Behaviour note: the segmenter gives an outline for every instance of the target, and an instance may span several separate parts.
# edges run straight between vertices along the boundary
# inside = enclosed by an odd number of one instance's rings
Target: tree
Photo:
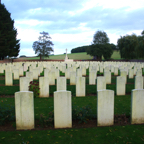
[[[144,29],[141,34],[141,36],[138,36],[137,39],[138,42],[136,48],[137,54],[139,59],[140,58],[144,58]]]
[[[121,58],[130,59],[138,58],[139,56],[138,57],[139,50],[137,46],[138,46],[138,39],[136,35],[134,34],[130,35],[127,35],[122,37],[122,35],[120,39],[118,39],[117,44],[118,47],[120,51]]]
[[[54,51],[52,47],[54,44],[53,45],[52,41],[50,41],[51,38],[48,33],[43,31],[44,32],[40,32],[41,35],[43,35],[38,37],[39,41],[35,41],[33,44],[33,46],[32,46],[34,51],[36,52],[34,53],[41,57],[42,55],[42,57],[46,56],[49,57],[50,53]]]
[[[110,59],[111,56],[113,52],[113,48],[112,46],[114,45],[110,44],[109,43],[109,39],[106,33],[107,32],[102,31],[104,32],[100,31],[98,31],[94,34],[93,41],[92,45],[88,48],[87,49],[87,54],[92,55],[90,56],[94,56],[94,58],[98,60],[102,60],[102,55],[106,60]]]
[[[16,39],[17,37],[17,31],[14,27],[14,20],[11,19],[10,15],[11,15],[7,10],[4,5],[0,3],[0,60],[2,60],[6,57],[8,56],[11,57],[15,56],[14,57],[18,56],[20,50],[20,46],[19,41],[21,41]]]
[[[102,48],[103,48],[103,53],[102,51],[104,59],[107,60],[111,58],[111,56],[113,53],[112,45],[110,44],[104,44]]]
[[[87,49],[87,54],[91,55],[92,56],[96,57],[97,60],[102,60],[102,55],[106,61],[107,60],[110,59],[112,54],[113,54],[113,49],[112,49],[110,44],[93,44],[90,46],[91,47]]]
[[[118,50],[115,44],[111,43],[110,45],[113,50]]]
[[[89,45],[85,46],[82,46],[74,48],[71,50],[71,53],[73,53],[86,52],[87,50],[88,47],[89,49]]]
[[[102,31],[104,32],[100,31],[97,31],[94,35],[93,40],[93,44],[104,44],[109,43],[109,39],[106,33],[107,32]]]

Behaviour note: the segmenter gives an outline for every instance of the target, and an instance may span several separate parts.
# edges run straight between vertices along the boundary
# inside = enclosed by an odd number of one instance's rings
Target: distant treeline
[[[71,52],[72,53],[87,52],[87,48],[91,47],[89,46],[80,46],[82,47],[77,47],[72,49]]]
[[[85,46],[77,47],[72,49],[71,52],[72,53],[86,52],[87,52],[87,49],[90,48],[91,45],[87,45]],[[111,46],[113,50],[118,50],[116,46],[116,44],[115,46],[112,42],[110,45]]]

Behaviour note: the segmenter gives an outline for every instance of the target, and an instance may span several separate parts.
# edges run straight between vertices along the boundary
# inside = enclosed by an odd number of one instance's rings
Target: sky
[[[88,45],[92,44],[94,34],[99,30],[106,32],[109,38],[111,43],[117,44],[117,40],[122,36],[135,33],[137,35],[141,35],[141,33],[144,29],[144,0],[118,0],[120,1],[112,0],[1,0],[1,3],[5,5],[6,9],[11,13],[11,18],[15,21],[14,26],[17,30],[18,34],[16,39],[20,39],[20,51],[19,55],[36,56],[35,52],[32,47],[33,43],[38,40],[39,35],[40,37],[40,32],[48,32],[54,45],[53,47],[54,51],[53,55],[61,54],[65,53],[67,48],[68,53],[71,53],[71,49],[81,46]]]

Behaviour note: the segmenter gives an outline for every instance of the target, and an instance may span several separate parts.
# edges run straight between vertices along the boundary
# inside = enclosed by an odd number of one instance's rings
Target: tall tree
[[[94,34],[93,38],[93,42],[92,45],[88,48],[87,49],[87,54],[88,54],[95,57],[94,58],[94,59],[101,60],[102,60],[102,56],[107,60],[108,58],[109,60],[113,52],[113,49],[111,44],[109,44],[109,39],[106,33],[107,32],[102,31],[98,31]]]
[[[93,44],[104,44],[109,43],[109,39],[106,33],[107,32],[101,31],[98,30],[94,35],[93,38]]]
[[[34,42],[32,47],[33,47],[34,52],[35,50],[35,54],[37,54],[41,59],[41,55],[44,59],[44,55],[45,56],[49,57],[50,53],[54,51],[52,47],[54,45],[50,39],[51,39],[51,38],[48,33],[43,31],[44,32],[40,32],[40,34],[43,36],[39,36],[38,40],[39,38],[39,40]]]
[[[14,27],[14,20],[11,19],[10,15],[11,15],[7,10],[4,5],[0,3],[0,60],[2,60],[7,56],[11,57],[15,56],[14,57],[18,56],[20,50],[20,46],[19,41],[21,40],[17,40],[17,31]]]
[[[120,50],[121,59],[122,58],[129,59],[133,59],[138,57],[138,49],[136,50],[138,44],[138,40],[136,35],[134,34],[130,35],[127,35],[122,37],[122,35],[120,39],[118,39],[117,44],[117,45]]]
[[[140,58],[144,58],[144,29],[141,34],[142,35],[137,37],[138,42],[136,48],[137,54],[139,59]]]
[[[113,54],[113,50],[110,44],[92,44],[87,50],[87,54],[88,54],[95,57],[97,60],[102,60],[102,55],[106,61],[107,60],[110,59],[112,54]]]

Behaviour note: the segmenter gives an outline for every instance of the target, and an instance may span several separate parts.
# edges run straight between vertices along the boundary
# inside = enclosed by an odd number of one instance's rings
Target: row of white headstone
[[[59,70],[53,71],[52,72],[47,69],[45,69],[44,72],[44,77],[39,77],[39,83],[40,93],[39,97],[49,97],[49,85],[55,85],[55,81],[56,77],[57,77],[57,90],[67,90],[67,84],[66,77],[58,77],[59,75]],[[71,72],[70,79],[70,85],[76,85],[76,96],[85,96],[86,86],[86,84],[85,77],[79,76],[76,75],[76,72]],[[97,80],[97,91],[99,90],[106,89],[107,80],[111,81],[111,73],[109,72],[105,72],[108,73],[108,74],[104,76],[98,76],[98,78],[95,71],[92,75],[91,72],[89,78],[89,82],[91,82],[94,86],[96,83],[96,78]],[[116,95],[125,95],[126,89],[126,85],[127,75],[122,75],[123,73],[121,75],[116,77]],[[30,81],[33,81],[33,75],[37,73],[34,72],[26,72],[26,77],[20,77],[20,91],[28,91],[28,89]],[[135,76],[135,81],[134,88],[137,89],[143,89],[144,85],[144,80],[143,76]],[[5,76],[6,85],[11,86],[13,85],[12,73],[11,72],[7,72]],[[57,73],[57,76],[56,75],[55,77],[55,73]]]
[[[15,103],[16,123],[16,129],[19,130],[30,129],[34,129],[35,127],[34,112],[34,99],[33,92],[27,91],[29,92],[26,91],[22,92],[16,92],[15,95]],[[54,92],[54,127],[57,128],[71,128],[72,126],[72,104],[71,93],[70,91],[60,90],[62,91],[58,91]],[[114,91],[110,90],[99,90],[97,93],[97,126],[109,126],[114,124]],[[144,122],[144,104],[143,106],[144,100],[144,89],[134,89],[133,91],[132,89],[131,100],[131,124],[143,124]]]
[[[22,62],[15,62],[17,63],[9,64],[0,64],[0,73],[3,73],[4,70],[8,72],[11,71],[16,71],[18,70],[20,76],[23,76],[23,72],[21,71],[27,71],[28,67],[29,67],[30,72],[31,71],[38,68],[42,70],[43,68],[47,68],[53,70],[51,69],[57,68],[65,73],[66,69],[69,69],[76,72],[76,68],[80,67],[80,68],[82,71],[82,75],[85,75],[85,69],[89,69],[91,72],[91,69],[94,69],[101,72],[110,71],[114,73],[114,75],[118,75],[118,70],[122,70],[127,71],[128,74],[130,70],[131,76],[133,72],[135,76],[137,70],[143,69],[144,65],[143,63],[118,62],[76,62],[68,63],[66,68],[66,63],[62,62]],[[134,67],[133,70],[132,69],[131,71],[132,67]],[[38,67],[35,66],[39,65],[38,66]],[[23,67],[22,65],[23,63]]]

